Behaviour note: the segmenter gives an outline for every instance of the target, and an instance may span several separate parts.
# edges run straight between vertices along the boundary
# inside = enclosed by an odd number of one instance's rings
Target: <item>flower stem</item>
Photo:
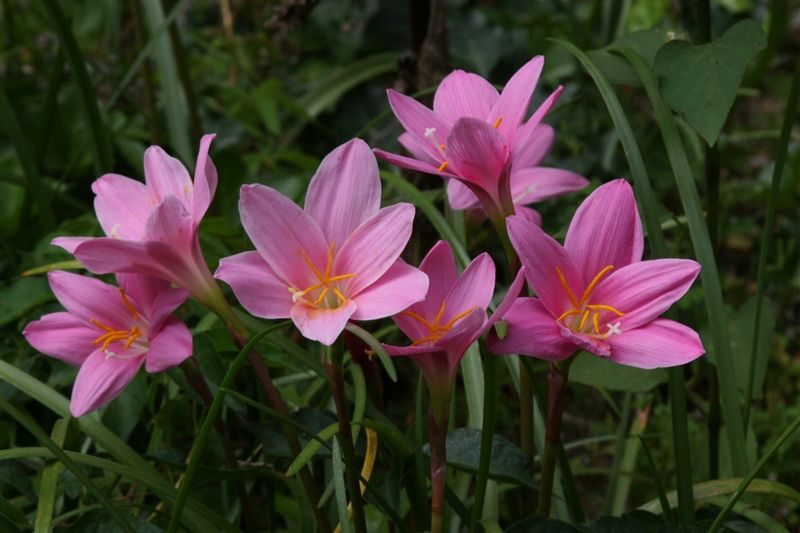
[[[349,418],[349,413],[345,391],[344,370],[342,355],[339,347],[335,345],[328,350],[328,357],[324,357],[324,363],[329,376],[334,400],[336,408],[340,442],[346,465],[356,465],[356,461]],[[352,508],[352,516],[357,533],[367,533],[366,525],[359,483],[359,474],[351,468],[346,468],[346,477]]]
[[[548,395],[547,418],[539,496],[537,512],[549,517],[552,498],[552,494],[555,470],[560,440],[561,421],[563,410],[564,395],[567,385],[569,367],[574,357],[571,357],[560,362],[551,362],[548,378]]]
[[[441,533],[443,529],[443,520],[446,484],[446,439],[449,410],[445,409],[444,415],[438,422],[432,407],[429,407],[429,434],[432,493],[431,500],[431,533]]]

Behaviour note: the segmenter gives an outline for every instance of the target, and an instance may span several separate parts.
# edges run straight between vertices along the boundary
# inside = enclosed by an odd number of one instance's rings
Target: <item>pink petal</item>
[[[81,320],[67,312],[57,312],[44,315],[39,319],[28,324],[22,333],[26,339],[35,349],[45,354],[59,359],[73,366],[79,366],[97,346],[92,342],[101,335],[97,330],[90,328]]]
[[[78,246],[88,241],[93,239],[93,237],[57,237],[52,240],[50,244],[60,247],[69,253],[74,254]]]
[[[540,124],[533,128],[530,134],[519,134],[515,137],[511,152],[512,154],[512,185],[514,180],[513,176],[515,172],[521,169],[538,166],[550,151],[553,145],[555,137],[554,129],[550,126],[545,124]]]
[[[445,142],[449,132],[449,124],[441,117],[434,112],[412,98],[390,89],[387,94],[391,108],[403,127],[417,142],[420,146],[433,160],[442,161],[442,157],[438,147],[439,143]],[[434,136],[426,138],[426,132],[430,132],[432,128]]]
[[[579,271],[564,248],[545,233],[541,228],[518,216],[513,216],[506,219],[511,241],[520,258],[521,262],[525,267],[529,285],[533,288],[544,307],[556,318],[573,307],[558,274],[560,270],[574,296],[579,299],[582,294],[575,294],[584,287]]]
[[[217,134],[206,134],[201,139],[195,167],[195,175],[193,187],[192,216],[195,226],[199,225],[202,218],[210,205],[215,193],[217,186],[218,178],[216,169],[208,153],[212,142]]]
[[[542,226],[542,218],[541,214],[537,211],[531,208],[523,206],[515,206],[515,213],[516,215],[533,224],[540,227]]]
[[[354,273],[355,276],[341,284],[348,296],[353,298],[381,277],[396,261],[410,238],[415,211],[413,205],[406,203],[400,203],[380,210],[361,225],[342,246],[335,258],[332,272],[338,275]]]
[[[533,132],[535,128],[539,125],[541,121],[557,102],[559,99],[564,89],[563,86],[558,86],[544,101],[534,112],[528,121],[526,122],[524,127],[525,135],[528,135]]]
[[[481,309],[474,309],[470,314],[457,321],[452,329],[434,344],[445,350],[448,360],[449,378],[454,377],[463,356],[466,351],[478,338],[485,330],[484,326],[487,322],[487,316],[485,310]]]
[[[309,340],[316,341],[328,346],[334,343],[344,329],[348,321],[357,308],[356,303],[349,299],[341,307],[334,309],[321,309],[313,308],[303,303],[295,304],[291,310],[291,318],[301,334]]]
[[[428,288],[428,276],[419,270],[405,263],[400,259],[391,266],[387,272],[374,283],[359,293],[353,299],[357,305],[357,309],[350,318],[353,320],[372,320],[392,316],[425,298]]]
[[[693,329],[674,321],[663,319],[657,319],[644,326],[609,337],[611,352],[610,359],[620,364],[648,369],[673,366],[685,364],[703,355],[705,351],[698,334]]]
[[[78,417],[104,406],[116,397],[136,375],[144,360],[143,356],[124,359],[109,357],[103,351],[95,350],[81,366],[74,384],[71,398],[70,409],[72,415]]]
[[[512,172],[511,177],[512,194],[515,204],[524,205],[555,197],[582,189],[589,184],[588,180],[572,172],[562,169],[542,167],[535,167]]]
[[[165,280],[151,276],[129,273],[123,273],[121,272],[116,274],[117,284],[125,291],[127,298],[129,298],[136,309],[148,317],[152,317],[153,306],[159,296],[162,292],[170,290],[170,283]]]
[[[164,243],[178,251],[189,251],[194,238],[196,229],[191,214],[180,200],[174,196],[168,196],[154,210],[146,222],[144,240]]]
[[[425,163],[429,163],[435,167],[439,166],[440,162],[430,157],[419,143],[408,132],[404,132],[398,136],[398,143],[411,154],[413,158]],[[380,151],[375,148],[375,152]]]
[[[107,174],[94,181],[92,189],[96,196],[94,202],[94,208],[101,226],[107,236],[111,237],[136,240],[141,239],[144,233],[145,223],[155,205],[152,201],[145,185],[138,181],[117,174]]]
[[[603,338],[598,338],[588,334],[575,332],[562,324],[559,324],[562,336],[569,340],[581,349],[602,357],[608,357],[611,352],[611,347],[608,341]]]
[[[497,322],[504,318],[505,314],[509,311],[518,298],[525,282],[525,268],[523,265],[517,273],[512,283],[509,287],[503,300],[485,324],[480,334],[481,335],[487,331]]]
[[[498,181],[508,159],[508,147],[499,133],[486,122],[470,118],[462,118],[457,121],[447,139],[447,146],[446,153],[451,170],[463,181],[471,182],[489,193],[493,198],[497,198]]]
[[[160,331],[173,312],[187,300],[189,293],[186,289],[178,288],[170,288],[162,291],[153,303],[150,316],[150,332],[153,333]]]
[[[594,191],[580,206],[574,216],[567,232],[564,246],[580,270],[584,281],[587,285],[606,266],[611,265],[618,269],[641,259],[643,250],[643,236],[642,227],[632,189],[625,180],[619,179],[603,185]]]
[[[53,271],[48,274],[48,279],[51,289],[58,300],[65,308],[88,327],[93,318],[116,329],[129,329],[132,317],[117,288],[96,279],[63,271]]]
[[[651,321],[666,311],[670,306],[687,292],[699,273],[701,267],[696,261],[682,259],[661,259],[634,263],[618,270],[611,271],[607,278],[603,279],[589,299],[591,303],[610,305],[626,315],[620,317],[606,312],[607,317],[601,317],[601,322],[620,321],[622,331],[628,331],[639,327]]]
[[[460,117],[471,117],[486,121],[499,96],[497,90],[483,78],[475,74],[465,72],[461,70],[454,70],[441,81],[434,97],[433,110],[451,123],[455,123]]]
[[[528,111],[530,100],[538,82],[544,63],[544,56],[536,56],[517,71],[507,83],[494,106],[489,116],[488,122],[493,125],[497,120],[502,119],[497,129],[510,142]]]
[[[429,174],[443,176],[451,176],[450,171],[442,172],[438,170],[438,166],[425,161],[411,158],[378,149],[373,149],[374,154],[379,158],[393,165],[403,168]]]
[[[436,314],[459,276],[451,246],[445,241],[438,241],[428,252],[420,264],[420,270],[428,276],[429,280],[428,291],[424,300],[412,306],[410,310],[424,317],[433,318]],[[418,321],[413,321],[418,325]]]
[[[476,207],[480,207],[480,200],[471,189],[456,179],[449,179],[447,182],[447,189],[448,200],[452,209],[457,210],[462,210]]]
[[[445,299],[446,303],[445,312],[442,318],[442,322],[447,323],[455,316],[470,309],[480,309],[485,311],[491,302],[495,286],[495,266],[490,256],[484,252],[472,261],[452,286]]]
[[[233,290],[236,297],[245,309],[253,315],[269,319],[289,317],[293,305],[292,296],[286,283],[280,280],[258,252],[250,251],[221,259],[214,277],[225,281]]]
[[[319,225],[330,243],[343,244],[349,235],[365,220],[377,212],[380,206],[381,186],[378,169],[375,157],[366,143],[360,139],[353,139],[330,152],[322,161],[308,188],[305,203],[305,210]]]
[[[261,185],[244,185],[241,189],[239,206],[242,223],[245,230],[261,255],[279,278],[299,289],[303,289],[315,283],[317,279],[306,261],[311,262],[315,267],[324,269],[328,256],[328,244],[320,227],[308,214],[290,200],[274,189]]]
[[[148,251],[148,244],[141,242],[107,238],[95,238],[86,241],[75,249],[75,257],[92,273],[102,274],[120,272],[130,272],[150,275],[167,279],[171,279],[169,272],[162,263],[153,259]]]
[[[547,360],[562,360],[576,351],[575,345],[563,337],[558,324],[555,319],[542,304],[539,300],[532,298],[518,298],[503,318],[507,325],[507,334],[502,340],[497,338],[493,333],[489,338],[489,351],[498,354],[515,354],[531,356]]]
[[[145,368],[148,373],[154,373],[161,372],[178,365],[191,356],[193,351],[192,334],[185,324],[175,316],[166,319],[159,333],[150,339],[149,348],[145,358]]]
[[[188,172],[180,160],[170,156],[161,148],[157,146],[150,146],[144,152],[144,164],[145,182],[155,204],[159,204],[170,196],[173,196],[180,201],[187,211],[191,214],[193,203],[193,184]]]

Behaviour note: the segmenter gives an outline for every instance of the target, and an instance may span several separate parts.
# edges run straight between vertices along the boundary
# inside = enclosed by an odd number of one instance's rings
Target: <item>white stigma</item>
[[[111,238],[119,238],[118,229],[120,225],[120,223],[115,223],[111,229],[110,234]]]
[[[622,323],[618,321],[618,322],[612,324],[610,323],[607,324],[608,329],[607,336],[611,336],[613,334],[620,334],[622,333],[620,329],[621,324]]]
[[[430,139],[434,137],[436,132],[436,128],[430,127],[425,129],[424,135],[425,137]]]

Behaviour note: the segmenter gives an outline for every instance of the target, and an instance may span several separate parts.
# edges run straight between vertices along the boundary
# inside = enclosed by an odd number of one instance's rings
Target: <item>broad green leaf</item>
[[[707,44],[695,45],[682,41],[673,41],[663,46],[656,56],[655,69],[661,80],[660,89],[664,102],[687,121],[710,145],[714,145],[732,106],[747,65],[766,45],[766,37],[759,24],[752,20],[743,20],[732,27],[719,38]]]
[[[499,435],[494,435],[493,439],[489,469],[489,479],[524,485],[528,487],[537,487],[530,470],[528,458],[522,450],[505,438]],[[447,435],[446,444],[447,464],[453,467],[471,473],[477,473],[479,467],[481,431],[475,428],[458,428]],[[429,444],[425,444],[423,450],[428,456],[430,452]]]
[[[638,31],[624,36],[617,39],[607,47],[587,52],[587,56],[592,60],[597,68],[611,83],[619,85],[640,86],[641,82],[632,67],[622,58],[608,50],[615,46],[627,46],[636,50],[648,64],[652,66],[659,48],[675,36],[666,30],[657,28],[644,31]]]
[[[666,371],[661,369],[646,370],[618,364],[606,359],[584,352],[579,355],[570,368],[570,381],[613,390],[636,392],[646,392],[667,381],[668,377]]]

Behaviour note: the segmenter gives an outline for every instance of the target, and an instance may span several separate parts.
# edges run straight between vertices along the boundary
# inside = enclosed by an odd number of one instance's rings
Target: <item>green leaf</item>
[[[759,24],[752,20],[743,20],[732,27],[719,38],[707,44],[695,45],[682,41],[673,41],[663,46],[656,55],[655,69],[661,80],[660,90],[665,103],[678,113],[711,145],[715,144],[732,106],[747,65],[766,45],[766,37]]]
[[[339,446],[338,441],[334,436],[332,454],[333,478],[337,509],[341,526],[344,533],[353,533],[353,524],[348,514],[347,498],[345,489],[344,468]]]
[[[137,424],[141,413],[146,401],[147,391],[147,380],[143,374],[138,374],[119,396],[113,400],[103,412],[102,418],[105,425],[123,440],[127,441]]]
[[[506,438],[495,434],[493,438],[489,467],[489,478],[498,481],[504,481],[533,488],[537,486],[530,471],[529,460],[526,454]],[[447,465],[474,474],[478,472],[480,454],[481,430],[474,428],[459,428],[447,434],[446,443]],[[422,448],[426,454],[430,454],[429,443]]]
[[[53,299],[52,294],[46,281],[41,278],[20,278],[7,285],[0,287],[0,326],[7,324],[22,317],[33,309]]]
[[[298,473],[302,467],[306,465],[316,454],[318,450],[322,447],[322,443],[318,440],[326,441],[332,438],[338,431],[338,424],[334,422],[325,428],[317,434],[317,440],[313,439],[309,441],[288,468],[285,475],[291,477]]]
[[[617,39],[608,46],[601,49],[588,51],[587,55],[598,69],[610,83],[621,85],[640,86],[641,82],[633,69],[625,60],[610,52],[609,48],[616,46],[624,45],[636,50],[651,67],[654,63],[656,55],[660,47],[670,40],[671,32],[661,29],[653,29],[634,32]]]
[[[607,359],[584,352],[582,352],[573,363],[570,372],[570,381],[592,386],[601,387],[611,390],[637,392],[646,392],[667,381],[667,372],[663,369],[648,370],[617,364]]]
[[[735,314],[731,321],[731,339],[734,364],[737,369],[748,369],[750,361],[755,313],[756,301],[755,297],[750,297]],[[776,317],[774,308],[769,301],[764,299],[759,327],[760,331],[758,341],[753,379],[753,399],[758,400],[763,399],[763,385],[774,333]],[[748,387],[749,373],[745,371],[736,372],[736,384],[742,394],[746,393]]]
[[[50,531],[56,499],[58,495],[58,482],[63,466],[59,461],[46,466],[42,472],[39,490],[39,498],[36,515],[35,528],[38,531]],[[63,447],[70,418],[68,417],[57,420],[54,425],[51,435],[53,441],[58,447]]]

